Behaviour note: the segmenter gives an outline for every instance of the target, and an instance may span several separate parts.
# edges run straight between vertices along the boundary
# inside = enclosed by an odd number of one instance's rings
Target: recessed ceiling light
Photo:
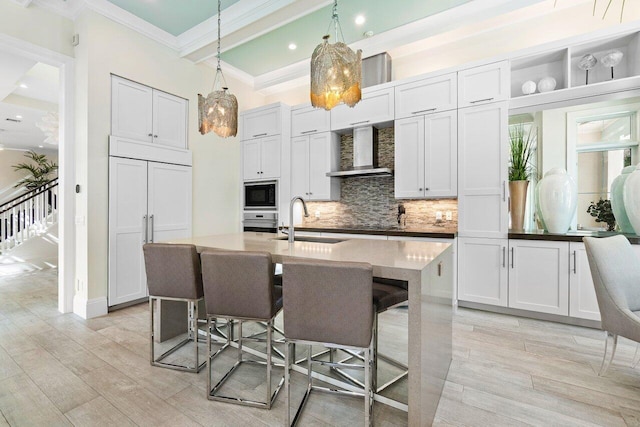
[[[28,87],[29,86],[23,83],[20,83],[19,86],[20,88],[27,89]]]
[[[355,24],[358,25],[362,25],[364,24],[366,20],[364,16],[365,15],[357,15],[355,19]]]
[[[21,115],[16,115],[15,118],[17,119],[21,119],[24,117]]]
[[[375,34],[374,33],[373,31],[367,31],[363,33],[363,36],[367,38],[371,37]]]
[[[295,50],[297,47],[298,46],[294,43],[290,43],[288,46],[289,49],[291,50]]]
[[[43,148],[43,145],[38,145],[39,148]]]

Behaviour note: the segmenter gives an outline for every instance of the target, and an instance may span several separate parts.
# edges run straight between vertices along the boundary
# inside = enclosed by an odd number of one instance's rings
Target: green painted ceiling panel
[[[310,57],[314,49],[322,40],[322,36],[326,34],[331,22],[331,6],[327,6],[239,46],[222,53],[222,60],[254,76],[260,75],[300,61]],[[364,31],[371,31],[378,34],[466,3],[472,0],[405,0],[401,1],[377,0],[345,0],[338,3],[338,12],[345,41],[349,44],[364,38]],[[358,27],[354,22],[357,15],[365,15],[366,22]],[[290,42],[297,45],[296,51],[288,48]],[[335,37],[332,30],[330,42],[334,42]]]
[[[179,35],[209,18],[217,14],[217,1],[213,0],[108,0],[113,4],[129,12],[163,30],[175,36]],[[222,0],[221,10],[223,10],[240,0]],[[224,12],[221,17],[224,19]]]

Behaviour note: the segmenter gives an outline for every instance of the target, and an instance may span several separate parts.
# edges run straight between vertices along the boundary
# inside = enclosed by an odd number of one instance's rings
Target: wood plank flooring
[[[83,320],[72,314],[61,315],[56,308],[56,270],[48,270],[25,275],[0,277],[0,426],[169,426],[282,426],[284,396],[280,395],[271,411],[208,401],[205,397],[206,371],[197,375],[152,367],[148,363],[148,306],[144,304],[121,310],[97,319]],[[605,378],[597,375],[604,345],[604,332],[596,330],[459,308],[454,317],[454,355],[434,426],[518,426],[523,425],[600,426],[640,426],[640,369],[630,369],[636,344],[622,338],[613,364]],[[312,396],[301,425],[360,425],[362,401],[318,394]],[[401,360],[406,358],[406,313],[399,309],[381,316],[381,347]],[[245,395],[259,393],[265,387],[256,370],[247,367],[228,386]],[[406,414],[377,403],[375,410],[375,426],[407,425]],[[305,383],[304,376],[294,373],[293,405],[300,400]],[[226,365],[236,356],[234,351],[219,360]],[[402,397],[402,385],[392,393]]]

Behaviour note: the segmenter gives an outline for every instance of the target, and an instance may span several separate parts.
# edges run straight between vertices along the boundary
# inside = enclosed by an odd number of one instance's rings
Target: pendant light
[[[361,50],[355,52],[344,43],[344,38],[340,25],[337,10],[337,0],[334,0],[332,12],[332,21],[328,27],[334,26],[336,42],[332,45],[328,42],[330,35],[325,35],[322,42],[315,48],[311,60],[311,89],[310,96],[312,106],[329,110],[341,103],[354,107],[361,99],[361,71],[362,65]],[[342,41],[338,41],[338,35],[342,36]]]
[[[217,68],[212,91],[205,99],[201,94],[198,94],[199,126],[199,131],[203,135],[211,131],[224,138],[238,135],[237,134],[238,105],[236,97],[228,91],[228,87],[221,69],[220,49],[221,37],[220,27],[221,23],[220,15],[221,13],[221,0],[218,0],[218,21],[217,44]]]

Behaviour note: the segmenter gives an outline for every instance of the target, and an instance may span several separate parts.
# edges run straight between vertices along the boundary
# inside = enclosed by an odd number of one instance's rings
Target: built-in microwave
[[[277,181],[270,181],[266,182],[244,182],[244,210],[277,210]]]

